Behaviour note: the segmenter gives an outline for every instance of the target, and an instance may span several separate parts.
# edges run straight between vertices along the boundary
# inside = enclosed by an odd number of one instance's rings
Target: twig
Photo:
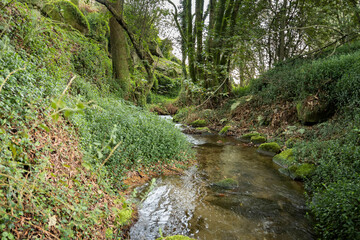
[[[4,5],[1,9],[2,10],[6,7],[13,3],[14,0],[11,0],[11,1]]]
[[[6,82],[10,77],[12,75],[19,71],[27,69],[25,67],[23,68],[17,69],[7,75],[7,76],[3,82],[0,87],[0,93],[2,89]]]
[[[59,104],[61,100],[72,83],[73,81],[76,77],[76,75],[74,75],[70,80],[63,92],[58,101],[58,105]]]
[[[122,142],[119,142],[111,151],[109,155],[108,156],[101,165],[98,169],[96,173],[97,174],[104,165],[110,158],[118,147],[119,147]]]

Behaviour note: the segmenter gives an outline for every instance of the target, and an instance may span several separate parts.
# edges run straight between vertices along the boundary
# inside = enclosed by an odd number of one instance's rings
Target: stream
[[[209,239],[213,240],[220,239],[232,240],[239,239],[272,239],[276,240],[305,239],[314,239],[311,223],[305,216],[306,212],[305,200],[303,194],[304,190],[302,184],[291,180],[278,172],[278,166],[272,162],[271,158],[257,153],[254,148],[242,146],[240,142],[233,138],[214,135],[187,135],[189,141],[193,143],[197,153],[198,164],[188,169],[180,176],[166,176],[158,178],[155,185],[150,188],[150,183],[138,188],[138,193],[150,191],[147,196],[139,206],[139,221],[130,229],[130,239],[137,240],[153,240],[160,236],[159,229],[164,236],[182,234],[193,238],[202,240]],[[215,186],[214,183],[225,178],[231,178],[238,181],[238,186],[232,189],[225,189]]]

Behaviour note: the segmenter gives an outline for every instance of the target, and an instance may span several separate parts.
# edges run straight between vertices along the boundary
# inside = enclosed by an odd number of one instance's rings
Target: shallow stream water
[[[242,146],[238,141],[230,137],[210,136],[199,136],[193,135],[187,137],[195,146],[197,153],[198,165],[190,168],[181,176],[168,176],[157,179],[156,184],[139,207],[139,221],[131,228],[130,237],[134,240],[152,240],[160,236],[159,228],[164,236],[180,234],[197,239],[209,239],[213,240],[220,239],[230,240],[234,239],[272,239],[276,240],[305,239],[314,239],[309,222],[305,216],[306,210],[302,184],[291,180],[278,172],[278,167],[272,162],[270,157],[260,155],[252,148]],[[225,178],[232,178],[238,181],[238,186],[233,189],[227,190],[214,186],[213,183]],[[149,183],[138,189],[139,193],[149,191]]]

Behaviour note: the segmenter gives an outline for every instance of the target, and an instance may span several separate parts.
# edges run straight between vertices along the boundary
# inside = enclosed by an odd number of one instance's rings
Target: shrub
[[[239,98],[249,94],[249,88],[251,87],[247,86],[233,86],[232,91],[232,92],[236,98]]]
[[[321,233],[322,239],[360,239],[360,210],[359,206],[360,192],[360,182],[358,179],[354,181],[341,180],[327,185],[326,189],[315,193],[310,206],[317,223],[315,227],[317,231]]]
[[[83,144],[99,161],[103,161],[110,153],[115,146],[120,143],[117,149],[110,158],[106,164],[111,171],[114,183],[119,187],[121,186],[121,179],[125,176],[121,175],[128,169],[136,169],[140,167],[150,168],[169,163],[174,160],[185,161],[191,156],[190,146],[185,137],[179,130],[175,128],[173,123],[168,122],[151,113],[143,111],[136,107],[127,104],[120,100],[112,99],[104,99],[98,103],[98,106],[87,110],[85,116],[74,116],[73,119],[80,131],[83,137]],[[99,147],[94,148],[93,144]]]

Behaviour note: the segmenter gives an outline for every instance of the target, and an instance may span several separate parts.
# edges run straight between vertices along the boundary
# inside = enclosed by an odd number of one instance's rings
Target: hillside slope
[[[40,12],[16,1],[6,4],[0,3],[0,170],[0,230],[2,239],[22,239],[35,238],[58,239],[117,239],[124,234],[123,230],[131,221],[133,214],[131,199],[126,199],[121,192],[128,187],[124,182],[128,172],[141,171],[146,173],[153,172],[161,172],[164,166],[186,165],[193,153],[184,136],[172,124],[121,99],[121,93],[114,91],[110,60],[104,46],[95,40],[87,37],[66,25],[41,16]]]

